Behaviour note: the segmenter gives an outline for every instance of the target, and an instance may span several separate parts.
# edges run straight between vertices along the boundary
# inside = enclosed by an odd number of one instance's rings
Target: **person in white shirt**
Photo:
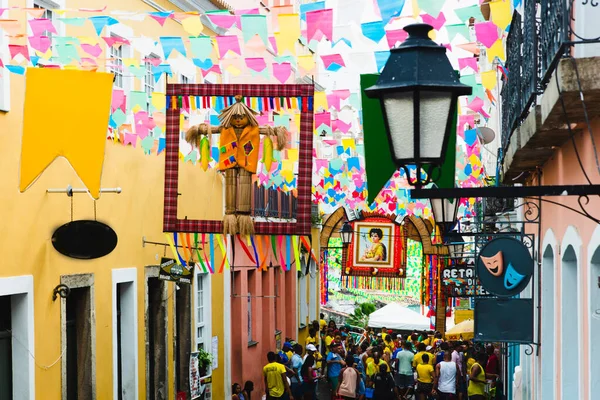
[[[434,389],[439,395],[438,400],[448,400],[453,399],[456,393],[458,379],[461,375],[456,363],[452,361],[452,356],[450,352],[445,352],[444,356],[444,360],[436,365],[436,371],[434,383]]]

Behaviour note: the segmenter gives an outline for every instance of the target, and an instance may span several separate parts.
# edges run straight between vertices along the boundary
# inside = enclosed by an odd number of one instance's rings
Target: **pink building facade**
[[[235,259],[231,271],[231,310],[230,314],[231,328],[231,383],[238,383],[243,386],[246,381],[252,381],[258,398],[265,392],[262,367],[268,362],[266,356],[268,352],[280,350],[287,337],[304,344],[310,321],[316,320],[319,312],[319,283],[317,265],[306,252],[300,252],[300,271],[294,260],[294,254],[290,254],[291,265],[282,268],[280,260],[287,260],[285,249],[275,257],[270,250],[266,260],[267,270],[257,269],[256,263],[250,260],[238,243],[235,249]],[[318,231],[314,230],[312,243],[317,243]],[[313,253],[319,255],[318,246],[314,246]]]
[[[552,400],[557,399],[568,400],[575,399],[594,400],[600,397],[600,347],[596,341],[600,336],[600,223],[600,197],[557,196],[543,198],[541,205],[539,247],[535,246],[539,263],[534,287],[530,286],[522,295],[535,298],[534,336],[540,345],[528,356],[523,345],[520,350],[521,383],[519,387],[514,387],[513,398]],[[524,178],[524,185],[600,185],[600,167],[598,157],[600,138],[600,105],[589,100],[600,91],[595,75],[600,69],[600,57],[578,59],[579,68],[589,122],[584,117],[577,76],[571,60],[561,60],[554,75],[546,91],[538,100],[538,104],[510,139],[508,159],[504,166],[505,182]],[[555,90],[558,84],[562,93]],[[592,218],[585,217],[588,212]]]

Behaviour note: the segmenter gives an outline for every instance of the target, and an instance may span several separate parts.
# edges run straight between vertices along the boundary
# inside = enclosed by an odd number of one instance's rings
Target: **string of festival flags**
[[[164,76],[199,69],[205,79],[210,73],[219,76],[226,72],[236,77],[246,70],[253,76],[273,77],[282,83],[290,81],[294,69],[304,76],[313,75],[317,64],[330,74],[356,69],[363,73],[376,73],[383,67],[391,49],[406,40],[406,33],[391,24],[402,17],[404,1],[378,0],[368,6],[362,0],[350,0],[351,4],[334,10],[323,1],[293,6],[271,7],[269,15],[261,14],[262,9],[238,10],[220,10],[213,12],[138,11],[134,12],[80,8],[52,9],[52,18],[44,18],[46,10],[18,7],[0,8],[0,26],[10,39],[8,50],[0,60],[0,71],[23,75],[27,66],[61,67],[93,70],[104,67],[141,80],[147,79],[148,69],[156,84]],[[475,113],[487,119],[490,111],[485,103],[495,104],[496,70],[483,71],[477,59],[479,42],[486,50],[487,58],[506,78],[509,73],[502,63],[505,57],[502,40],[508,30],[513,6],[510,1],[497,0],[490,3],[491,20],[485,22],[478,4],[443,11],[445,0],[414,0],[411,6],[412,16],[432,25],[437,35],[442,31],[447,37],[446,47],[465,50],[474,56],[457,58],[462,82],[473,86],[474,92],[459,118],[459,135],[466,144],[457,157],[457,177],[460,185],[477,186],[485,176],[475,129],[464,130],[465,125],[474,127]],[[425,205],[402,196],[404,188],[393,180],[372,205],[365,205],[367,189],[361,138],[360,97],[356,91],[339,88],[315,93],[315,135],[320,144],[319,153],[313,155],[313,196],[326,213],[345,203],[352,208],[365,207],[384,212],[415,213],[427,212]],[[146,154],[160,154],[164,149],[164,137],[166,98],[157,87],[154,92],[136,91],[114,96],[121,104],[111,110],[111,139],[123,145],[140,146]],[[293,162],[284,151],[269,172],[261,168],[257,176],[259,184],[288,192],[294,190]],[[154,39],[136,31],[124,36],[113,35],[113,27],[148,20],[164,29]],[[347,54],[337,48],[350,47],[364,39],[373,45],[373,49]],[[121,46],[130,46],[142,55],[141,59],[123,53],[119,60],[115,55]],[[173,21],[179,22],[186,36],[173,36],[167,25]],[[262,107],[270,122],[277,123],[272,109],[260,102],[252,106]],[[182,155],[182,160],[196,163],[200,155],[192,150]],[[330,54],[318,53],[316,43],[331,42]],[[208,109],[213,123],[220,108],[212,100]],[[358,109],[358,120],[347,119],[344,108]],[[297,53],[298,40],[314,52],[309,54]],[[373,21],[361,23],[361,13],[373,12]],[[65,36],[63,32],[73,26],[80,35]],[[213,37],[202,35],[205,27],[219,33]],[[19,12],[25,12],[31,18],[23,25]],[[272,51],[272,59],[258,56],[266,50]],[[216,145],[208,155],[214,159]],[[293,111],[289,113],[288,117],[294,123]],[[470,17],[477,21],[471,26]],[[189,102],[190,108],[199,105]]]
[[[223,273],[225,269],[230,269],[235,267],[236,262],[232,253],[233,246],[238,244],[251,264],[255,264],[257,269],[264,272],[268,270],[267,262],[272,256],[275,264],[281,265],[282,271],[289,272],[295,267],[296,271],[302,272],[301,253],[305,251],[314,262],[318,264],[318,260],[310,243],[310,238],[296,235],[262,235],[258,236],[250,235],[243,237],[239,235],[232,235],[197,233],[192,234],[175,232],[164,234],[175,261],[181,266],[189,266],[193,263],[199,265],[202,273]],[[217,255],[220,255],[220,263],[216,261]]]

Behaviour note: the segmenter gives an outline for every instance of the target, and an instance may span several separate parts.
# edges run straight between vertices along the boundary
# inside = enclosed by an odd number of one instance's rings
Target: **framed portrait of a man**
[[[404,252],[406,236],[403,227],[387,216],[377,215],[372,215],[352,222],[354,234],[353,240],[348,249],[347,261],[343,274],[348,275],[393,277],[404,277],[405,256]]]

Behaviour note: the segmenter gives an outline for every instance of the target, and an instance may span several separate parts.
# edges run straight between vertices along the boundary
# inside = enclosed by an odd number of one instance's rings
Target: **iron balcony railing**
[[[502,97],[502,147],[505,154],[513,132],[527,116],[536,102],[537,95],[543,92],[561,57],[566,54],[570,32],[569,20],[570,8],[568,0],[525,0],[522,13],[514,12],[506,45],[507,61],[506,59],[507,78],[503,78]]]

